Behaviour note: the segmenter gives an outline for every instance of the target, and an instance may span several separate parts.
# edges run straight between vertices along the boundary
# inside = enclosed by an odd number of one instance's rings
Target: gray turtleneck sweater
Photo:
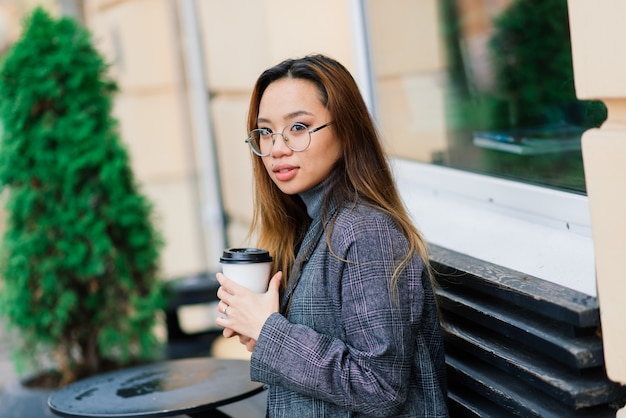
[[[322,184],[300,195],[306,205],[312,221],[296,258],[296,266],[290,277],[280,313],[272,314],[264,325],[251,357],[251,379],[269,384],[268,417],[447,417],[444,353],[438,316],[432,289],[424,263],[417,253],[399,278],[394,300],[389,285],[394,269],[408,249],[406,240],[390,218],[381,211],[363,203],[338,209],[330,238],[331,251],[326,242],[326,234],[321,218]]]

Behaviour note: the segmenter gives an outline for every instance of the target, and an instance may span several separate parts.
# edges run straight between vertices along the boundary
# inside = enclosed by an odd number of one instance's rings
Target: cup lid
[[[230,248],[223,251],[223,255],[219,258],[221,263],[258,263],[271,262],[272,258],[267,250],[255,248]]]

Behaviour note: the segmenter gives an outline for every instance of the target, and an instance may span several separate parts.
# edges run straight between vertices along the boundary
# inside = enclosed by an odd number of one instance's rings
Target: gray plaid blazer
[[[409,265],[400,275],[395,299],[389,288],[389,281],[398,262],[406,253],[408,243],[389,217],[373,207],[361,204],[339,209],[332,230],[329,250],[320,216],[321,189],[317,187],[301,195],[313,220],[297,256],[296,263],[279,313],[272,314],[264,325],[251,358],[251,379],[269,384],[267,416],[272,417],[447,417],[444,353],[439,321],[433,292],[423,260],[416,253]]]

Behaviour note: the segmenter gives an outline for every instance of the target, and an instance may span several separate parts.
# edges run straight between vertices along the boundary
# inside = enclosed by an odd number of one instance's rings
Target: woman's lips
[[[278,165],[273,167],[273,171],[277,180],[282,181],[287,181],[292,179],[296,175],[299,168],[297,166],[287,165]]]

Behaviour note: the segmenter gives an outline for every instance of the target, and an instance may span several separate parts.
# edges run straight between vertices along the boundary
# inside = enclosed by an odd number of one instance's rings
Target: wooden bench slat
[[[470,393],[466,390],[460,387],[453,387],[448,389],[448,404],[450,417],[477,418],[503,418],[508,412],[484,398],[478,396],[474,393]]]
[[[564,321],[581,328],[594,327],[600,324],[597,299],[593,297],[548,281],[446,249],[436,245],[431,245],[429,258],[435,270],[440,273],[437,278],[441,283],[447,281],[472,288],[519,306],[527,308],[549,317]]]
[[[603,368],[597,368],[582,374],[578,374],[547,357],[523,350],[519,345],[511,344],[511,341],[495,333],[475,328],[459,327],[446,322],[442,324],[447,345],[456,347],[455,349],[474,356],[491,365],[526,382],[557,400],[576,409],[604,404],[618,399],[626,393],[621,386],[608,380]]]
[[[558,324],[546,318],[542,318],[532,312],[508,309],[505,304],[497,304],[485,298],[480,300],[473,296],[455,294],[443,289],[437,289],[440,303],[444,310],[448,310],[521,343],[526,344],[560,362],[576,369],[580,369],[601,366],[604,362],[603,358],[602,341],[591,336],[575,338],[562,331]]]
[[[460,360],[453,355],[447,353],[446,360],[448,368],[448,381],[454,381],[454,385],[460,385],[475,392],[477,396],[482,396],[499,405],[509,412],[510,416],[536,417],[547,418],[614,418],[616,412],[607,406],[603,406],[574,410],[555,400],[512,376],[501,371],[479,360],[471,361],[467,359]]]

